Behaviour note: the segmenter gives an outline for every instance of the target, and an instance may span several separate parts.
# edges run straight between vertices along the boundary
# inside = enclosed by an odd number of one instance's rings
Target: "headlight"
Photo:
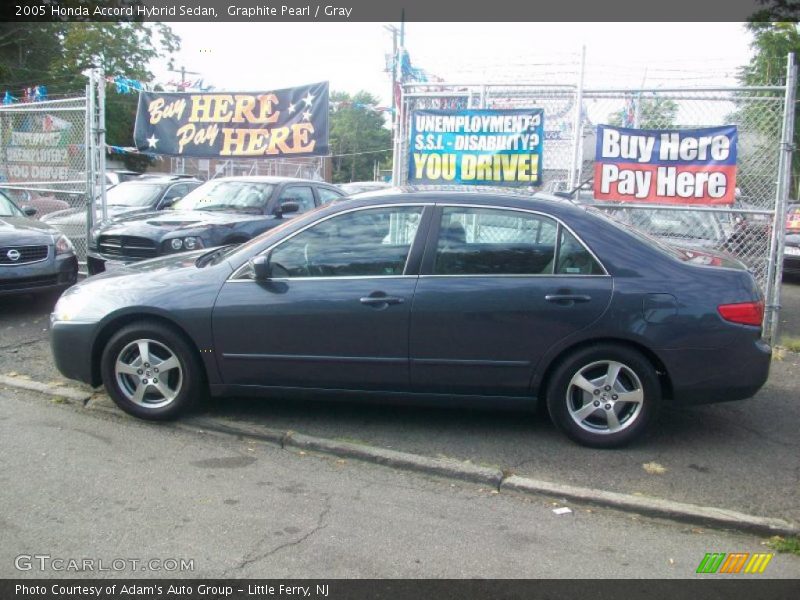
[[[196,237],[188,237],[184,239],[184,247],[188,250],[192,250],[203,247],[202,240]]]
[[[194,236],[183,238],[176,238],[169,241],[169,249],[176,252],[183,250],[193,250],[204,247],[202,239]]]
[[[57,239],[55,246],[56,248],[56,255],[67,254],[74,253],[74,249],[73,245],[70,240],[66,237],[62,235]]]
[[[74,320],[79,313],[87,305],[87,294],[69,293],[64,295],[58,300],[51,316],[51,321],[67,321]]]

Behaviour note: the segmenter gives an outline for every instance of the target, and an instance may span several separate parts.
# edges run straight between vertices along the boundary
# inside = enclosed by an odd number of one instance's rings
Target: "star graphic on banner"
[[[157,139],[153,133],[150,138],[147,138],[148,146],[150,148],[156,148],[156,146],[159,140],[158,137]]]
[[[288,106],[288,110],[290,114],[294,113],[296,110],[296,105],[293,103],[292,103]]]
[[[312,114],[310,111],[307,111],[303,112],[303,119],[307,121],[310,121],[312,116]]]
[[[309,91],[305,97],[303,98],[303,102],[309,107],[311,107],[314,97]]]

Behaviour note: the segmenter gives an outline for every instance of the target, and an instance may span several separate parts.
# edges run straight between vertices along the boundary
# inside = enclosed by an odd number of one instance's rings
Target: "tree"
[[[638,124],[634,125],[640,129],[667,129],[674,128],[678,110],[678,106],[674,100],[662,97],[656,97],[650,98],[644,97],[634,98],[634,103],[639,102],[639,107]],[[618,127],[622,127],[626,109],[621,110],[623,111],[612,113],[609,117],[609,124]]]
[[[391,161],[391,133],[385,126],[383,114],[368,107],[377,105],[378,99],[363,90],[352,96],[344,92],[332,92],[331,101],[337,108],[331,112],[329,133],[332,158],[333,181],[337,183],[353,181],[372,180],[375,160],[380,161],[384,165]]]
[[[102,68],[107,75],[118,76],[149,82],[153,76],[147,67],[154,58],[164,58],[170,61],[172,56],[180,47],[180,40],[166,24],[159,23],[123,22],[72,22],[68,23],[29,23],[22,27],[17,23],[0,23],[0,80],[13,89],[45,84],[51,97],[84,93],[86,81],[83,72],[91,68]],[[106,104],[107,144],[126,146],[132,145],[137,99],[137,94],[118,94],[109,87]],[[124,160],[128,168],[141,169],[151,162],[147,157],[140,155],[125,155]]]
[[[766,22],[753,20],[746,25],[747,29],[753,36],[751,47],[754,52],[750,64],[741,69],[739,78],[742,83],[749,86],[768,85],[786,85],[786,57],[791,51],[800,59],[800,31],[796,22]],[[757,104],[741,102],[736,114],[739,122],[747,123],[762,134],[766,143],[771,145],[773,151],[780,139],[782,118],[782,110],[776,105]],[[800,196],[800,152],[794,152],[792,164],[792,195],[796,197]],[[800,110],[795,103],[795,120],[794,143],[796,147],[800,144]],[[782,97],[782,91],[773,94]],[[760,182],[762,186],[772,182]]]

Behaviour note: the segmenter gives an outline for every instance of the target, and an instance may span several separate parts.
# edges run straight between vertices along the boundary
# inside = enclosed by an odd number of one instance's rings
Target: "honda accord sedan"
[[[203,396],[252,395],[369,397],[381,402],[396,399],[533,407],[543,401],[556,425],[575,441],[598,448],[625,445],[652,425],[662,404],[695,404],[744,399],[754,395],[768,377],[771,349],[762,339],[763,298],[751,274],[738,262],[721,254],[715,262],[695,261],[695,254],[656,241],[591,209],[542,195],[519,197],[498,194],[396,190],[324,206],[285,222],[243,245],[204,250],[140,262],[81,282],[62,297],[52,315],[51,347],[59,370],[66,376],[97,386],[102,382],[118,406],[132,415],[151,420],[174,418]]]

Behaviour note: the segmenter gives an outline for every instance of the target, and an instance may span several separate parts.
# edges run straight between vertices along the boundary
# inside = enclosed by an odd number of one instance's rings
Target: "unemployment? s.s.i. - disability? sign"
[[[205,158],[227,157],[236,158],[268,158],[328,155],[329,90],[327,81],[299,87],[261,92],[225,93],[221,92],[183,93],[140,92],[134,136],[136,148],[146,153]]]
[[[599,125],[597,129],[596,156],[594,172],[594,197],[599,200],[649,203],[726,205],[733,204],[735,199],[737,151],[737,126],[679,130],[648,130],[630,129]]]
[[[544,136],[542,108],[505,110],[415,110],[411,116],[411,150],[409,158],[409,184],[448,184],[525,186],[541,184],[542,152]]]

